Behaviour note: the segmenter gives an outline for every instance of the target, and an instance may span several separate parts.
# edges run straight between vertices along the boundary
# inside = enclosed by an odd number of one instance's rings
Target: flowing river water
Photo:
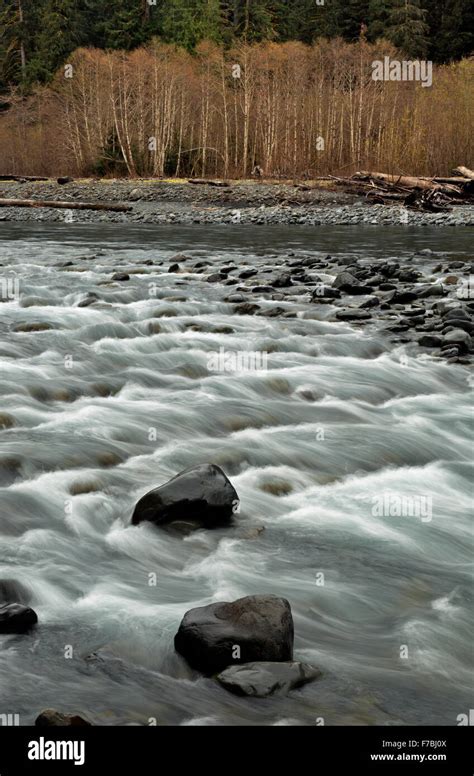
[[[269,268],[293,254],[402,258],[420,267],[437,261],[414,255],[428,246],[442,256],[470,254],[473,230],[395,227],[131,227],[124,224],[0,224],[0,275],[19,279],[19,297],[0,305],[0,489],[0,580],[15,580],[40,621],[29,635],[0,637],[0,713],[18,713],[22,724],[30,724],[44,707],[83,713],[96,724],[166,724],[335,725],[456,724],[457,716],[469,711],[472,675],[470,485],[472,400],[469,369],[392,345],[373,325],[358,327],[327,321],[328,309],[294,297],[295,318],[238,316],[222,298],[232,291],[191,272],[169,273],[170,260],[178,251],[196,261]],[[295,658],[321,667],[323,678],[285,697],[239,698],[191,670],[173,650],[173,637],[185,612],[193,607],[259,593],[272,593],[289,599],[295,622]],[[239,492],[242,507],[233,527],[184,535],[145,524],[131,528],[129,519],[139,497],[186,467],[209,461],[222,466]],[[268,369],[234,371],[211,369],[209,358],[223,347],[228,352],[265,352]],[[379,515],[373,501],[387,493],[406,496],[432,507],[418,515]],[[116,271],[131,272],[130,282],[109,283]],[[77,307],[90,291],[100,296],[96,305]],[[48,324],[51,328],[30,331],[30,324]]]

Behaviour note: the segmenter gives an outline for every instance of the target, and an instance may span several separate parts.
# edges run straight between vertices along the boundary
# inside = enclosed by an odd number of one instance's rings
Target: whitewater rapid
[[[402,258],[423,264],[415,249],[430,246],[441,256],[469,254],[471,237],[466,231],[365,227],[277,227],[154,227],[0,224],[0,275],[19,278],[21,296],[0,305],[0,579],[16,579],[39,618],[39,627],[28,636],[0,636],[0,713],[19,713],[22,724],[30,724],[44,707],[83,713],[96,724],[322,724],[456,724],[457,715],[469,712],[472,681],[472,535],[471,528],[472,398],[469,369],[395,346],[372,326],[356,328],[327,320],[327,314],[296,296],[290,307],[296,318],[236,316],[218,288],[188,268],[196,261],[270,268],[289,254]],[[258,593],[272,593],[289,599],[295,622],[295,658],[320,666],[324,677],[285,698],[240,699],[190,670],[173,650],[173,638],[184,612],[193,607]],[[242,501],[235,527],[183,535],[144,524],[129,526],[136,500],[183,469],[201,462],[215,462],[227,472]],[[374,498],[386,493],[431,498],[432,517],[374,515]],[[209,357],[224,348],[228,352],[267,352],[268,369],[235,373],[209,370]],[[179,274],[167,272],[177,251],[190,257]],[[116,271],[131,273],[127,283],[109,283]],[[92,291],[100,296],[96,305],[77,307]]]

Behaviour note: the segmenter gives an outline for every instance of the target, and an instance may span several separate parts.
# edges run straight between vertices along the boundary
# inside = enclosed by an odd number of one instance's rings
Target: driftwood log
[[[205,185],[222,188],[226,187],[230,187],[230,183],[226,181],[208,179],[192,178],[188,179],[188,183],[195,185]]]
[[[408,208],[433,212],[449,212],[450,206],[454,205],[474,203],[474,177],[474,173],[467,168],[462,166],[453,171],[453,177],[426,177],[422,176],[398,175],[369,171],[363,171],[357,172],[349,178],[330,176],[334,181],[343,186],[349,187],[356,193],[364,196],[373,203],[388,204],[397,200]]]
[[[19,207],[42,208],[55,208],[73,210],[90,210],[101,211],[128,212],[133,209],[131,205],[80,202],[50,201],[36,200],[6,199],[2,198],[0,201],[0,207]]]
[[[11,175],[0,175],[0,181],[28,182],[46,181],[50,180],[46,177],[40,176],[33,176]]]
[[[426,179],[431,180],[437,183],[445,183],[460,186],[471,182],[471,179],[466,177],[457,177],[454,176],[450,177],[437,177]]]
[[[474,171],[473,171],[466,167],[462,166],[459,166],[452,171],[455,175],[456,175],[473,180],[474,180]]]
[[[459,190],[455,185],[436,183],[431,179],[427,178],[371,172],[362,171],[354,174],[353,179],[358,180],[372,181],[376,183],[387,184],[406,189],[417,189],[436,190],[451,196],[459,195]]]

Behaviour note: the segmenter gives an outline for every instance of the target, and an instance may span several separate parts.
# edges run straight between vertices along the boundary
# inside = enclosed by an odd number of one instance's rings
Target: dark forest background
[[[474,0],[323,0],[255,0],[73,0],[0,0],[0,94],[17,85],[27,90],[35,83],[47,83],[69,55],[79,47],[132,50],[157,37],[167,43],[174,43],[191,51],[204,39],[229,47],[239,40],[251,43],[271,40],[280,43],[293,40],[310,44],[321,38],[342,38],[348,42],[356,41],[363,35],[369,43],[383,37],[411,58],[428,58],[437,63],[446,63],[469,55],[473,50]]]

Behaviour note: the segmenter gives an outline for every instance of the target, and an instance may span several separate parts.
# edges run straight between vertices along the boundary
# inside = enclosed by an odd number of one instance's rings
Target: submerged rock
[[[2,579],[0,582],[0,603],[8,603],[12,601],[25,605],[31,601],[31,594],[27,587],[17,580],[11,579]]]
[[[321,676],[321,671],[317,668],[308,664],[296,662],[254,662],[237,666],[231,666],[217,676],[217,681],[226,689],[235,694],[262,698],[277,694],[285,694],[315,680]]]
[[[19,332],[26,333],[47,331],[53,329],[53,327],[51,324],[44,322],[36,322],[32,323],[25,323],[19,324],[12,330],[15,332]]]
[[[359,320],[367,320],[372,317],[370,313],[366,310],[359,309],[345,309],[341,310],[336,313],[336,319],[346,321]]]
[[[10,414],[6,413],[0,412],[0,429],[2,430],[11,428],[15,426],[15,419]]]
[[[52,709],[46,709],[41,712],[35,721],[35,726],[42,727],[57,727],[80,726],[91,726],[91,723],[87,721],[81,716],[62,713]]]
[[[224,282],[227,278],[227,275],[219,273],[213,273],[207,277],[207,282],[210,283]]]
[[[207,528],[211,528],[230,522],[240,500],[235,489],[221,468],[213,464],[203,464],[185,470],[161,486],[151,491],[141,498],[135,508],[132,518],[132,524],[136,525],[145,520],[151,521],[159,525],[168,524],[175,521],[191,521]]]
[[[129,281],[131,276],[127,273],[121,273],[119,272],[112,275],[111,280],[117,282],[122,282]]]
[[[9,603],[0,606],[0,634],[17,634],[27,632],[37,624],[38,620],[37,613],[32,609],[19,603]]]
[[[259,305],[246,302],[245,303],[239,304],[234,308],[234,312],[239,315],[253,315],[260,309]]]
[[[291,661],[293,657],[294,626],[289,602],[285,599],[270,595],[256,595],[239,599],[233,602],[221,602],[190,610],[185,614],[174,640],[176,651],[186,659],[190,666],[208,675],[214,674],[233,664],[239,664],[257,661],[282,662]]]
[[[285,309],[279,306],[275,307],[258,313],[258,315],[269,318],[278,317],[283,315],[287,312],[286,311]]]
[[[90,306],[100,300],[97,294],[93,292],[89,292],[86,298],[77,304],[78,308],[84,308]]]

